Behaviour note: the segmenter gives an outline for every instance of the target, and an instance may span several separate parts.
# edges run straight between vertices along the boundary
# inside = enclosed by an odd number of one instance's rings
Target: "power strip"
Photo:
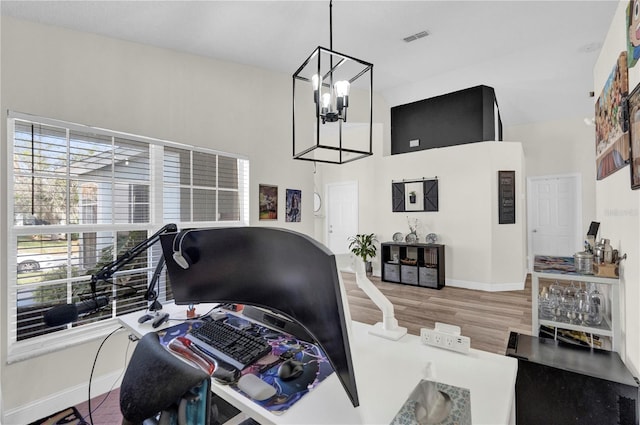
[[[470,351],[470,337],[460,335],[460,328],[456,326],[439,323],[436,323],[435,329],[421,328],[420,336],[422,343],[428,345],[450,350],[466,354]]]

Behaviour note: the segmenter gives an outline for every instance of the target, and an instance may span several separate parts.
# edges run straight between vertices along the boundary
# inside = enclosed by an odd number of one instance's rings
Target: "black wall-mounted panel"
[[[397,154],[489,140],[502,140],[501,123],[493,88],[481,85],[447,94],[391,108],[391,154]],[[414,147],[410,146],[411,140],[419,140],[419,145]]]
[[[392,183],[392,212],[405,212],[405,193],[404,182],[398,183]]]
[[[438,210],[438,182],[437,178],[432,180],[424,180],[423,183],[422,195],[423,201],[423,208],[421,211],[433,212]],[[392,212],[406,212],[407,208],[405,202],[405,192],[406,194],[405,183],[411,183],[409,182],[392,182]],[[413,211],[420,211],[418,210],[410,210]]]
[[[424,183],[424,211],[438,211],[438,180],[425,180]]]
[[[515,187],[515,171],[498,171],[498,208],[499,224],[514,224],[516,221],[516,210]]]

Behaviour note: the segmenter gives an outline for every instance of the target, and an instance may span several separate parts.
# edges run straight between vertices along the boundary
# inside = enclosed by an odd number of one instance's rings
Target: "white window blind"
[[[10,168],[9,209],[8,273],[9,291],[8,304],[9,346],[16,347],[25,342],[46,338],[148,307],[144,295],[162,253],[159,243],[140,254],[114,274],[112,280],[96,282],[96,293],[109,297],[108,305],[98,312],[82,316],[77,322],[54,328],[45,326],[42,314],[54,305],[79,302],[92,296],[90,277],[103,266],[112,262],[153,234],[165,224],[174,222],[179,228],[248,224],[248,160],[239,156],[162,141],[11,112],[8,119]],[[164,272],[159,284],[160,300],[171,299]]]

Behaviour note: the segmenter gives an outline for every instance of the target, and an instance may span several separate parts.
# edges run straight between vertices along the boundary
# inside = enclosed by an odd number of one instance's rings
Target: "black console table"
[[[444,245],[439,244],[403,243],[386,242],[381,244],[382,262],[382,280],[386,281],[431,288],[440,289],[445,286],[445,260]]]

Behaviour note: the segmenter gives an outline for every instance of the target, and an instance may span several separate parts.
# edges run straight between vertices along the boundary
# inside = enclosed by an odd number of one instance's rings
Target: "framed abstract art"
[[[631,93],[628,99],[628,111],[630,140],[630,163],[631,185],[632,189],[640,189],[640,83]]]
[[[596,143],[596,179],[600,181],[626,165],[629,161],[629,133],[627,123],[625,118],[626,100],[628,93],[628,81],[627,52],[623,51],[620,55],[602,90],[602,92],[595,105]]]
[[[278,216],[278,187],[270,185],[260,184],[259,187],[259,220],[277,220]]]

